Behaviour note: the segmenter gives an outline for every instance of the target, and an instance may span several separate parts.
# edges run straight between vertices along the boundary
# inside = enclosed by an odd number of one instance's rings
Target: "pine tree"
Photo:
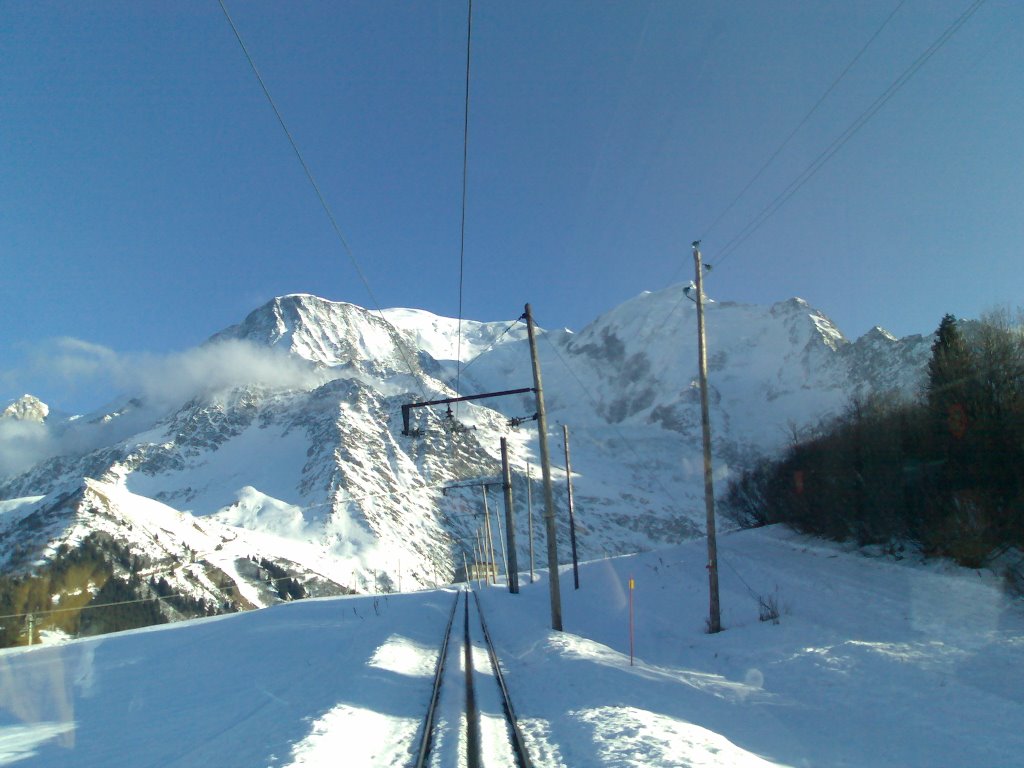
[[[937,417],[945,421],[962,416],[958,411],[966,407],[967,393],[971,379],[970,354],[959,327],[957,318],[951,314],[945,314],[935,334],[936,338],[932,346],[928,369],[927,397],[929,406]],[[948,425],[956,432],[966,425],[958,423]]]

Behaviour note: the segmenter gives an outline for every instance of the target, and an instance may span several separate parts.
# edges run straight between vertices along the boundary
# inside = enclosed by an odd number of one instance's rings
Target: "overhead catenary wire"
[[[541,334],[562,364],[572,377],[589,400],[594,408],[595,412],[599,412],[599,405],[596,398],[557,349],[547,334]],[[645,462],[632,444],[615,424],[606,419],[606,424],[612,429],[627,448],[641,463]],[[655,482],[668,497],[673,496],[661,482],[657,475],[653,475]]]
[[[508,333],[525,319],[525,313],[509,324],[501,333],[496,336],[486,348],[479,352],[467,363],[460,370],[464,373],[476,362],[482,357],[495,348],[498,344]],[[434,386],[429,390],[430,394],[425,394],[423,399],[427,401],[435,399],[435,395],[441,392],[441,388]],[[399,415],[401,411],[393,411],[392,415]]]
[[[311,170],[296,142],[253,59],[223,0],[218,0],[220,7],[286,137],[329,221],[333,231],[362,283],[379,317],[389,329],[395,341],[395,346],[421,391],[425,393],[421,378],[416,375],[416,369],[410,360],[395,326],[386,318],[366,275],[343,233],[341,228]]]
[[[456,362],[456,396],[460,395],[462,331],[463,316],[464,270],[468,177],[469,117],[470,98],[472,23],[473,9],[472,0],[468,0],[466,48],[463,137],[462,191],[461,208],[458,295],[458,320]]]
[[[986,0],[972,0],[969,6],[864,110],[851,123],[766,206],[756,215],[730,240],[719,250],[713,265],[718,267],[780,209],[805,184],[861,130],[903,86],[913,78],[917,73],[967,22],[983,4]]]
[[[525,320],[525,313],[511,323],[483,350],[473,357],[462,369],[464,373],[469,367],[483,356],[492,350],[501,340],[505,336],[514,328]]]

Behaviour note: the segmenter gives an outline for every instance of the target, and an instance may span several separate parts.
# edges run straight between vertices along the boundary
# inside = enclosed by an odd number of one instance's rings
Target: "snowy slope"
[[[200,519],[149,498],[131,493],[123,483],[86,479],[80,486],[64,488],[49,495],[8,501],[0,505],[0,572],[32,575],[50,589],[49,605],[37,606],[41,628],[67,630],[68,624],[61,612],[90,603],[171,598],[153,602],[154,609],[167,621],[191,616],[263,607],[281,602],[286,597],[277,589],[279,581],[295,580],[304,595],[336,595],[354,591],[351,565],[292,539],[265,536],[209,518]],[[104,614],[99,622],[76,629],[86,635],[110,628]],[[276,581],[261,564],[268,560],[281,570]],[[75,557],[86,551],[88,558]]]
[[[527,741],[538,766],[803,766],[885,768],[1019,765],[1024,749],[1024,708],[1019,671],[1024,665],[1024,605],[1005,596],[993,575],[948,566],[872,557],[775,528],[727,534],[720,539],[724,633],[703,633],[707,604],[703,542],[697,541],[641,555],[591,562],[582,567],[580,591],[564,591],[565,633],[548,630],[547,586],[542,579],[513,596],[499,588],[484,588],[483,603]],[[151,766],[389,766],[406,764],[429,694],[434,660],[453,595],[449,591],[302,601],[259,611],[30,649],[0,650],[0,763],[37,766],[137,764]],[[779,625],[759,622],[756,594],[777,596],[782,608]],[[627,579],[635,579],[636,664],[629,663]]]
[[[527,333],[525,324],[517,322],[481,322],[465,319],[461,322],[461,341],[460,336],[460,324],[457,319],[438,316],[423,310],[394,308],[383,310],[382,314],[393,326],[407,332],[415,338],[416,348],[426,352],[437,361],[448,362],[458,360],[465,364],[470,362],[497,344],[526,339]]]

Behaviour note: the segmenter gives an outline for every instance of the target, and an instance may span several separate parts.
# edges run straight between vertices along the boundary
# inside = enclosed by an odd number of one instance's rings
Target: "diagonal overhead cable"
[[[425,394],[422,381],[416,374],[416,370],[409,358],[396,328],[385,316],[367,278],[346,239],[322,192],[295,141],[282,115],[262,77],[247,47],[229,13],[223,0],[217,0],[267,100],[270,105],[323,209],[337,238],[342,246],[365,289],[378,315],[388,328],[395,341],[395,346],[421,391]]]
[[[718,215],[705,230],[699,239],[704,240],[720,221],[726,216],[786,147],[795,136],[817,111],[821,105],[847,75],[904,4],[906,0],[901,0],[871,36],[794,128],[790,132],[772,154],[768,157],[757,171],[731,201]]]
[[[456,365],[456,395],[461,395],[460,386],[462,366],[461,359],[463,308],[464,265],[467,196],[469,120],[471,62],[472,18],[472,0],[468,0],[465,79],[463,148],[462,189],[459,265],[458,294],[458,323]]]
[[[721,249],[713,266],[718,266],[764,224],[769,219],[847,143],[930,59],[974,14],[986,0],[973,0],[964,12],[942,32],[920,56],[916,59],[827,147],[735,236]]]

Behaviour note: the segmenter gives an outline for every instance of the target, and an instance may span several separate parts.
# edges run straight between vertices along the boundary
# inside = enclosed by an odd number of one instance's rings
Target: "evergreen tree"
[[[918,541],[927,553],[951,556],[966,566],[979,567],[1004,546],[1024,546],[1024,321],[1004,313],[994,313],[965,327],[948,313],[939,324],[928,365],[925,396],[921,402],[900,403],[883,394],[853,401],[845,414],[825,425],[812,439],[794,443],[780,460],[760,464],[730,483],[726,507],[743,526],[782,521],[808,533],[839,539],[853,538],[860,543],[892,544],[906,538]]]
[[[966,430],[967,407],[972,378],[970,352],[961,332],[956,317],[947,313],[942,319],[936,333],[928,365],[927,402],[939,426],[956,437],[962,437]]]

